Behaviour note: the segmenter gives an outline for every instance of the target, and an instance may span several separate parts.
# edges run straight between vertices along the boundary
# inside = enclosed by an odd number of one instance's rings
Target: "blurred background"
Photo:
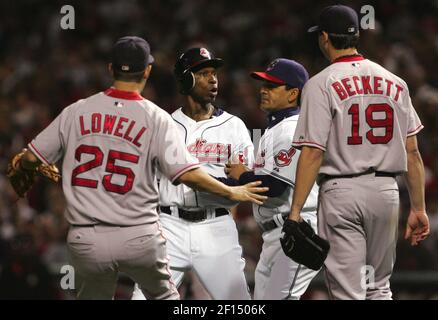
[[[219,91],[217,105],[243,119],[249,129],[261,129],[266,127],[266,117],[258,108],[258,84],[248,76],[250,71],[264,69],[273,58],[282,57],[299,60],[313,76],[329,64],[319,51],[316,38],[306,33],[307,28],[315,24],[320,10],[327,5],[338,3],[351,5],[358,13],[363,5],[372,5],[375,11],[375,29],[361,31],[360,52],[404,79],[408,83],[413,103],[425,127],[418,136],[426,171],[427,209],[431,224],[431,236],[417,247],[412,247],[402,239],[409,206],[408,194],[401,180],[400,236],[392,285],[395,299],[438,299],[438,27],[438,1],[415,0],[361,1],[314,1],[302,0],[276,1],[137,0],[58,1],[16,0],[0,2],[0,299],[73,299],[73,291],[60,288],[61,267],[68,263],[65,241],[68,225],[63,216],[65,201],[60,186],[38,180],[25,200],[18,201],[4,175],[8,161],[69,104],[105,89],[112,84],[107,68],[110,49],[117,38],[126,35],[137,35],[149,40],[156,61],[144,95],[170,113],[181,105],[172,71],[176,58],[190,46],[205,46],[227,63],[219,72]],[[254,284],[254,270],[258,260],[262,242],[259,230],[252,217],[250,207],[240,205],[237,222],[246,261],[246,276],[252,291]],[[209,298],[191,272],[181,290],[184,299]],[[62,5],[71,4],[75,10],[75,30],[63,30],[60,26]],[[327,299],[322,277],[316,277],[303,299]],[[130,299],[132,282],[122,274],[115,299]]]

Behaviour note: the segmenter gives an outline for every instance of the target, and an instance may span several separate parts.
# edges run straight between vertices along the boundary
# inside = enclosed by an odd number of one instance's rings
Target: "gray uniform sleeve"
[[[332,122],[329,96],[317,81],[309,80],[303,89],[301,110],[296,131],[293,140],[294,147],[299,148],[306,146],[317,147],[325,152]]]
[[[408,95],[407,99],[409,106],[408,122],[408,126],[407,137],[415,135],[424,128],[424,127],[421,122],[413,106],[409,93],[406,94]]]
[[[183,139],[171,117],[166,115],[162,117],[159,126],[157,123],[158,130],[153,142],[156,146],[157,153],[156,156],[159,170],[174,184],[179,184],[175,182],[181,175],[190,170],[201,166],[200,165],[197,159],[190,155],[184,143]]]
[[[71,107],[67,107],[55,118],[49,126],[48,126],[40,133],[28,144],[28,148],[45,164],[49,164],[57,162],[62,156],[65,143],[64,138],[68,125],[65,120],[69,118],[68,115],[70,108]]]

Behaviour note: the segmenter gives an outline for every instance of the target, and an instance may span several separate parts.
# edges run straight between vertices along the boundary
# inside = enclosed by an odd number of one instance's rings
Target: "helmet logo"
[[[211,55],[209,51],[207,49],[203,48],[201,48],[200,51],[200,55],[208,59],[211,59]]]

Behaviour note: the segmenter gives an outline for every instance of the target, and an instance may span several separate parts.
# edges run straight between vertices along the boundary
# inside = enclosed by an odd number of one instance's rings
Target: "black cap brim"
[[[307,31],[309,33],[317,32],[321,30],[319,26],[317,25],[315,26],[310,27]]]
[[[216,69],[221,67],[224,65],[224,61],[222,59],[218,58],[213,58],[215,59],[203,60],[199,61],[199,62],[189,68],[194,72],[195,72],[203,68],[210,67],[212,67]]]

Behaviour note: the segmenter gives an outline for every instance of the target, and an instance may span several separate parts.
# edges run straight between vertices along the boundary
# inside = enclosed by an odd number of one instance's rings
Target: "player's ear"
[[[152,64],[149,64],[146,68],[144,72],[144,76],[143,77],[144,79],[148,79],[149,78],[152,67]]]
[[[299,93],[299,89],[297,88],[293,88],[289,90],[288,98],[288,102],[291,103],[292,103],[298,99]]]
[[[323,41],[326,42],[329,40],[329,37],[327,32],[323,31],[321,31],[320,36],[322,36]]]

